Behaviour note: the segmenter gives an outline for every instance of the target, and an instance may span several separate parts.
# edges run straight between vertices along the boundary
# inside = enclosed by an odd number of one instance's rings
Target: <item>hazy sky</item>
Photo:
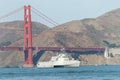
[[[114,9],[120,8],[120,0],[0,0],[1,1],[0,4],[0,16],[1,16],[20,7],[28,4],[32,5],[34,7],[42,12],[46,15],[54,20],[60,24],[63,23],[74,20],[79,20],[85,18],[94,18],[99,16],[105,13]],[[20,16],[22,17],[21,14]]]

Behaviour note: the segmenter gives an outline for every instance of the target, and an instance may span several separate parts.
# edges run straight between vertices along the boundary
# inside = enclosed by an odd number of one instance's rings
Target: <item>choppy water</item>
[[[120,66],[82,66],[78,68],[52,68],[46,69],[30,68],[0,68],[0,80],[120,80]]]

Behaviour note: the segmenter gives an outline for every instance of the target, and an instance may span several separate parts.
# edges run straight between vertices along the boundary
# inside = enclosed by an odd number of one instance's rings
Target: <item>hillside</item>
[[[119,37],[120,31],[120,9],[115,9],[117,10],[114,10],[105,14],[94,19],[87,19],[79,20],[75,20],[65,23],[46,31],[34,38],[35,42],[36,42],[35,45],[48,46],[61,46],[78,47],[103,47],[105,46],[104,41],[106,41],[110,43],[111,44],[115,44],[120,45],[120,35]],[[42,41],[38,41],[39,38]],[[42,40],[41,38],[42,36]]]
[[[6,22],[0,23],[0,42],[3,42],[8,41],[13,42],[17,41],[21,39],[23,39],[23,21],[14,21],[12,22]],[[33,32],[33,36],[37,35],[38,34],[47,29],[48,29],[48,27],[40,23],[34,22],[32,24],[33,28],[32,26]]]
[[[81,20],[75,20],[62,24],[51,29],[49,29],[37,34],[33,39],[33,45],[36,46],[43,46],[41,47],[50,46],[56,46],[73,47],[104,47],[113,45],[116,46],[120,46],[120,26],[120,9],[116,9],[116,10],[111,11],[100,16],[96,18],[92,19],[93,18],[89,19],[89,18]],[[23,56],[23,52],[8,52],[12,54],[10,54],[5,57],[4,60],[0,60],[4,63],[0,64],[0,65],[4,65],[3,64],[6,63],[5,65],[21,65],[23,61],[24,56]],[[20,40],[16,42],[13,44],[21,45],[23,44],[23,40]],[[49,55],[49,56],[44,54],[41,58],[43,61],[46,57],[47,58],[53,54]],[[87,62],[92,61],[90,62],[95,63],[91,60],[90,61],[88,57],[88,56],[86,56]],[[103,62],[104,62],[104,57],[101,57],[103,58],[99,60],[102,60],[100,64]],[[13,58],[14,56],[19,57],[14,59]],[[22,53],[22,54],[18,54],[18,53]],[[92,59],[93,56],[91,56],[91,58]],[[1,55],[3,55],[4,54],[0,54]],[[96,56],[95,54],[94,58]],[[37,30],[39,31],[38,28]],[[12,34],[14,34],[13,32]],[[8,38],[7,40],[9,40]],[[36,51],[35,53],[37,53]],[[99,58],[101,58],[100,56]],[[9,63],[8,61],[9,59]]]

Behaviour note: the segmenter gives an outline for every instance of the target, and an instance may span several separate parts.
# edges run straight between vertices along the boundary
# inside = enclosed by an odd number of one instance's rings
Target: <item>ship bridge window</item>
[[[63,58],[67,58],[67,56],[63,56]]]

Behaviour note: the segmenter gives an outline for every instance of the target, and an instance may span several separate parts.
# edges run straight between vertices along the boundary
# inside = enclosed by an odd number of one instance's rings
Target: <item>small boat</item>
[[[78,60],[74,60],[74,58],[73,58],[70,60],[68,56],[64,53],[61,53],[56,56],[53,56],[50,61],[42,62],[41,61],[37,63],[37,68],[49,68],[54,67],[52,68],[61,67],[79,67],[80,65],[80,61]]]

